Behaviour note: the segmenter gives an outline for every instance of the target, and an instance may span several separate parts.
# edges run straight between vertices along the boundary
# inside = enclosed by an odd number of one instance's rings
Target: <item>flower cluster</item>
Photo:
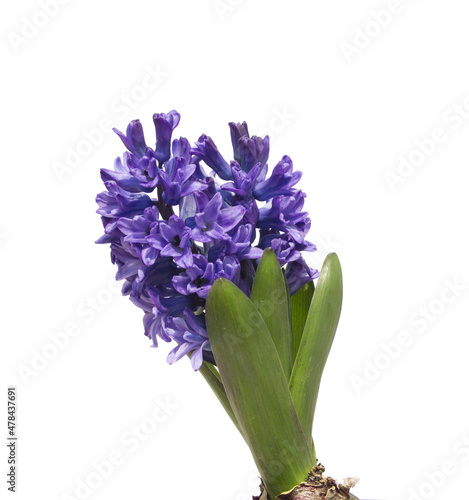
[[[147,146],[140,121],[134,120],[128,126],[125,134],[114,129],[128,151],[115,161],[114,170],[102,169],[100,174],[107,190],[97,196],[98,212],[102,217],[105,233],[97,242],[110,244],[112,261],[118,268],[116,279],[124,281],[122,293],[145,312],[143,320],[146,335],[157,345],[158,338],[178,343],[167,358],[170,364],[190,353],[193,369],[199,369],[204,359],[215,364],[205,326],[205,301],[211,286],[217,278],[222,277],[232,281],[249,296],[258,261],[265,248],[272,246],[282,266],[286,265],[286,275],[292,295],[305,283],[317,277],[317,271],[310,269],[301,255],[301,251],[315,251],[315,246],[305,240],[311,222],[303,208],[305,194],[294,187],[300,179],[301,173],[293,170],[292,160],[284,155],[268,176],[269,137],[250,137],[246,123],[229,123],[233,148],[233,161],[226,161],[210,137],[202,135],[192,147],[186,138],[172,139],[173,132],[180,120],[180,115],[175,111],[153,115],[156,134],[155,148]]]

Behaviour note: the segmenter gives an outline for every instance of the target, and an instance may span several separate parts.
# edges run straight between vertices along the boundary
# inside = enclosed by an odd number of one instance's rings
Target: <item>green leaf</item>
[[[315,288],[314,284],[311,280],[303,286],[296,294],[291,297],[292,334],[293,338],[293,354],[295,360],[303,333],[304,327],[311,303]]]
[[[314,293],[290,380],[290,390],[297,413],[306,436],[311,436],[314,415],[322,373],[330,351],[337,327],[340,315],[342,303],[342,274],[339,259],[334,252],[327,256],[321,272],[317,287]]]
[[[241,434],[243,433],[240,428],[230,404],[227,396],[222,382],[219,374],[216,368],[210,363],[204,361],[199,371],[202,375],[215,394],[221,404]]]
[[[289,380],[293,364],[293,345],[291,328],[289,294],[287,293],[284,275],[278,260],[272,248],[267,248],[263,254],[257,269],[252,289],[251,296],[252,301],[259,311],[270,333],[282,365],[287,380]]]
[[[290,337],[292,337],[291,343],[292,355],[292,365],[293,367],[294,357],[293,339],[292,334],[292,315],[291,300],[290,291],[287,278],[286,275],[285,269],[282,269],[282,273],[284,282],[285,290],[287,301],[288,317]],[[290,380],[289,379],[291,372],[289,376],[287,376],[287,380]]]
[[[213,285],[207,299],[206,310],[206,319],[209,338],[223,384],[231,406],[268,491],[273,498],[304,480],[313,465],[310,444],[305,437],[296,413],[276,348],[262,316],[249,298],[230,281],[220,278]]]

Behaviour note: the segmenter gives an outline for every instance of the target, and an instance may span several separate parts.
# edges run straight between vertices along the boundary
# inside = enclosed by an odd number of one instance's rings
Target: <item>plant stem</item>
[[[204,361],[199,371],[205,379],[215,394],[225,410],[237,428],[239,432],[243,435],[240,428],[230,404],[223,385],[221,381],[220,376],[216,368],[210,363]]]

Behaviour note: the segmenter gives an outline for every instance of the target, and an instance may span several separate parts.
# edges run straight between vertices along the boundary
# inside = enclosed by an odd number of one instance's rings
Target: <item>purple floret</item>
[[[204,361],[215,364],[205,325],[205,301],[215,280],[221,277],[231,281],[249,296],[258,263],[265,248],[273,248],[286,276],[291,294],[296,293],[304,284],[318,277],[318,272],[308,267],[301,252],[317,250],[306,238],[311,223],[307,213],[303,209],[305,194],[294,187],[301,177],[288,156],[284,156],[268,175],[269,137],[250,136],[247,123],[229,123],[234,157],[225,159],[209,136],[202,134],[193,146],[183,137],[173,140],[172,135],[180,120],[180,114],[173,110],[168,113],[157,113],[153,117],[157,142],[154,149],[147,145],[140,120],[132,120],[124,134],[114,128],[127,150],[114,164],[114,169],[102,169],[101,174],[106,190],[98,195],[97,201],[104,228],[104,235],[96,242],[110,244],[112,262],[117,265],[116,279],[123,280],[122,293],[143,311],[144,333],[156,347],[159,339],[177,344],[167,357],[170,364],[189,354],[193,370],[198,370]]]

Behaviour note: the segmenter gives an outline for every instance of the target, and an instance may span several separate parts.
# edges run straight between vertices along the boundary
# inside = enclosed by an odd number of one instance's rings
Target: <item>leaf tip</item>
[[[327,255],[325,260],[324,263],[324,267],[330,267],[332,266],[336,267],[341,270],[341,266],[340,261],[338,255],[334,252],[332,252]]]

